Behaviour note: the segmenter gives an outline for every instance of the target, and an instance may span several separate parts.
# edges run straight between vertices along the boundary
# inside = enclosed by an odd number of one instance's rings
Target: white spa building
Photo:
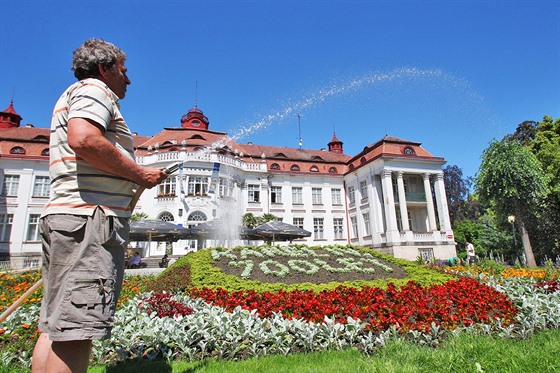
[[[134,136],[138,163],[149,166],[164,167],[185,161],[184,165],[160,185],[143,193],[134,211],[184,226],[191,226],[218,219],[234,226],[241,225],[241,218],[246,212],[255,215],[272,214],[284,222],[298,226],[311,232],[311,236],[293,242],[310,245],[349,244],[370,247],[403,259],[448,259],[456,254],[454,237],[450,222],[442,168],[446,160],[432,155],[417,142],[387,136],[365,147],[358,155],[344,155],[343,144],[334,134],[324,134],[326,147],[318,150],[236,143],[224,133],[211,130],[209,120],[196,106],[182,116],[177,127],[166,127],[152,136]],[[20,125],[22,119],[11,104],[0,116],[0,261],[10,261],[13,267],[29,267],[40,263],[41,246],[38,233],[38,218],[50,192],[48,171],[49,153],[49,129]],[[202,247],[220,243],[215,240],[181,240],[172,244],[172,255],[179,256]],[[164,251],[163,245],[152,243],[153,247],[145,251],[144,255],[161,256]]]

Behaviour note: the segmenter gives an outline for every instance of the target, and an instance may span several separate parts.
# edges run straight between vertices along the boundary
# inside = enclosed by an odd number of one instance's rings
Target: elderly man
[[[43,246],[43,274],[44,292],[39,327],[42,333],[35,347],[32,360],[32,372],[86,372],[93,340],[110,338],[114,313],[124,274],[124,257],[129,231],[128,219],[131,215],[130,202],[137,187],[152,188],[168,176],[163,169],[142,167],[134,160],[132,135],[120,112],[118,100],[124,98],[130,82],[125,65],[126,55],[119,47],[100,39],[90,39],[73,52],[72,70],[78,81],[70,86],[62,95],[56,104],[52,117],[50,147],[50,170],[52,195],[44,210],[41,220],[41,230]]]

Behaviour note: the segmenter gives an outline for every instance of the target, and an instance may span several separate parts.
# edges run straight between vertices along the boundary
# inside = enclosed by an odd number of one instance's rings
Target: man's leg
[[[46,373],[50,372],[65,373],[87,373],[92,346],[92,341],[86,340],[75,341],[53,342],[50,341],[47,334],[43,333],[40,337],[35,347],[32,362],[32,373]]]
[[[32,362],[32,373],[42,373],[46,372],[46,368],[47,360],[49,353],[51,349],[51,343],[52,343],[49,339],[48,334],[42,333],[39,337],[37,341],[33,351]]]
[[[48,372],[86,373],[89,363],[90,356],[92,348],[92,341],[88,340],[81,340],[77,341],[53,342],[47,361]]]

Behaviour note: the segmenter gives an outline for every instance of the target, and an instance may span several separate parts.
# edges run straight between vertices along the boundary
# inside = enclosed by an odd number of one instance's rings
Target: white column
[[[403,172],[398,171],[397,174],[397,182],[399,201],[400,212],[403,232],[409,231],[410,229],[408,218],[407,205],[406,201],[406,197],[403,179]]]
[[[445,189],[444,181],[444,177],[443,173],[438,173],[436,176],[436,180],[434,186],[437,206],[440,226],[442,230],[450,230],[451,228],[448,206]]]
[[[437,226],[435,216],[435,212],[434,207],[431,190],[429,175],[428,173],[424,173],[423,176],[424,186],[427,204],[428,219],[429,225],[428,230],[433,231],[437,230]]]
[[[380,178],[375,175],[371,175],[371,182],[373,190],[372,197],[370,204],[370,208],[373,209],[374,215],[373,214],[374,226],[374,233],[380,233],[384,232],[383,211],[382,191],[382,187]]]
[[[389,240],[393,234],[398,234],[394,200],[392,184],[391,171],[387,170],[383,170],[381,174],[381,180],[384,198],[383,204],[384,204],[385,215],[387,231],[387,239]]]

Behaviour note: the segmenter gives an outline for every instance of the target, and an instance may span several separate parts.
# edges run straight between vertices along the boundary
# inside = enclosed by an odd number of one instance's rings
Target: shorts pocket
[[[63,215],[53,215],[52,219],[49,219],[48,226],[50,234],[51,260],[53,264],[72,264],[78,254],[77,246],[84,240],[85,232],[85,227],[87,222],[87,218],[79,216]]]
[[[107,326],[112,323],[114,314],[115,304],[115,281],[112,279],[74,279],[71,291],[70,300],[65,318],[68,323],[73,324],[73,327],[84,326],[88,326],[92,327],[99,326]]]

